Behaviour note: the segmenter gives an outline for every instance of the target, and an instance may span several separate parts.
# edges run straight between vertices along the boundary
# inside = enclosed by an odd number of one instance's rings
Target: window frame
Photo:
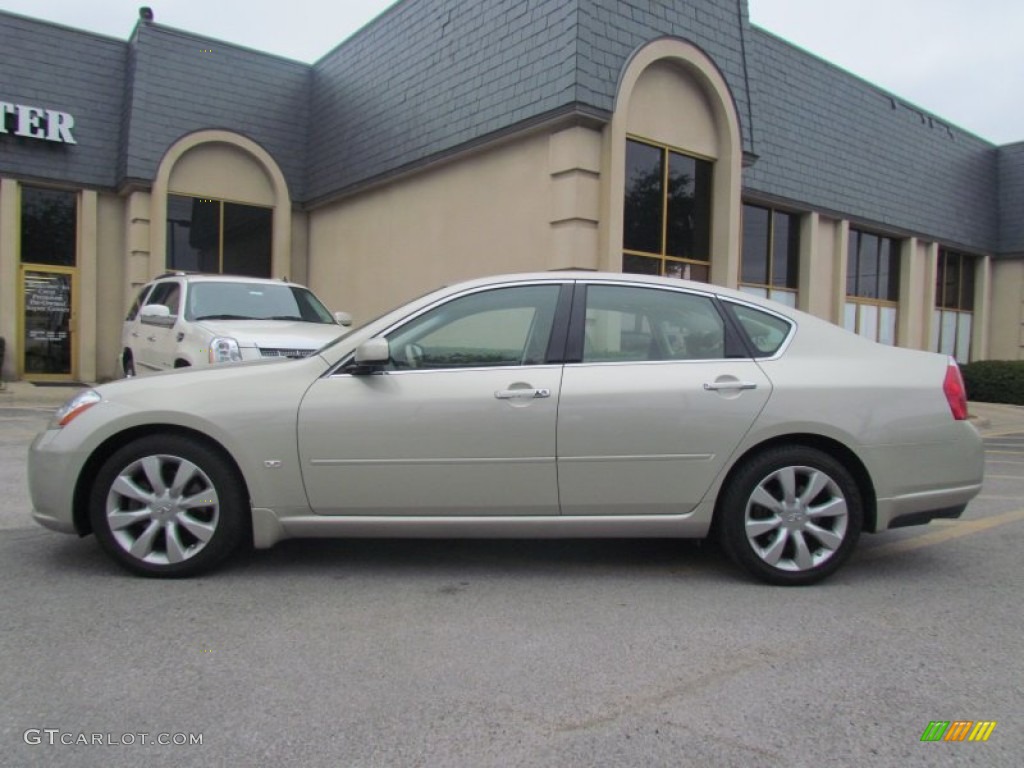
[[[653,283],[646,285],[624,281],[595,281],[579,280],[575,286],[564,359],[565,364],[584,365],[669,365],[680,364],[689,365],[727,360],[748,360],[753,358],[753,349],[730,313],[725,310],[719,297],[715,293]],[[612,361],[584,361],[587,324],[588,290],[594,287],[614,287],[647,289],[694,296],[707,299],[723,322],[723,358],[703,358],[699,357],[675,359]]]
[[[714,171],[715,159],[685,151],[679,148],[631,134],[626,135],[626,154],[628,158],[628,146],[630,142],[656,149],[661,153],[660,228],[660,253],[626,248],[626,197],[630,183],[626,177],[623,192],[623,238],[620,244],[622,258],[621,267],[624,274],[652,274],[640,272],[627,272],[626,267],[627,257],[637,257],[659,262],[658,276],[695,280],[699,282],[710,283],[711,277],[712,256],[714,252],[713,213],[714,199]],[[668,255],[669,231],[669,182],[672,154],[707,165],[706,225],[707,237],[707,258],[702,260],[696,258]],[[707,278],[692,277],[690,273],[693,267],[706,269]],[[684,274],[678,275],[669,274],[668,265],[674,265]]]
[[[952,352],[946,352],[962,363],[966,363],[973,359],[973,332],[976,310],[977,268],[981,257],[975,254],[941,246],[938,251],[936,269],[935,300],[933,310],[932,349],[937,352],[943,351],[945,336],[945,316],[954,316],[954,321],[952,325],[953,337]],[[957,295],[955,306],[948,305],[945,300],[946,278],[949,272],[949,261],[956,258],[956,291]],[[965,267],[968,263],[971,271],[970,288],[970,297],[964,294],[968,283],[964,279]],[[969,317],[969,327],[966,331],[966,341],[961,338],[964,317]],[[962,342],[965,348],[964,354],[960,355]],[[965,299],[969,305],[965,307]]]
[[[514,288],[555,286],[558,290],[546,350],[541,361],[534,363],[522,363],[515,365],[489,365],[417,368],[393,368],[390,363],[380,370],[383,375],[417,375],[506,368],[517,369],[562,364],[564,359],[574,281],[569,280],[526,280],[522,282],[481,286],[441,298],[390,325],[368,338],[388,338],[428,314],[450,303],[473,295]],[[331,370],[324,374],[324,378],[341,375],[355,375],[355,350],[347,355]]]
[[[271,278],[273,273],[273,257],[274,207],[224,198],[213,198],[192,194],[175,192],[168,194],[165,216],[167,223],[167,231],[164,256],[165,268],[169,271],[196,271],[206,274],[231,275],[243,277]],[[213,271],[207,269],[191,270],[186,267],[170,263],[172,249],[167,247],[173,239],[174,228],[171,224],[170,206],[173,200],[194,200],[217,205],[217,270]],[[266,211],[269,215],[269,229],[267,241],[267,260],[265,273],[255,274],[248,272],[225,272],[225,234],[226,208],[231,205]],[[194,219],[190,219],[189,227],[193,226]]]
[[[748,292],[759,297],[778,301],[775,294],[779,293],[792,296],[792,303],[785,301],[778,302],[795,309],[799,300],[801,229],[803,214],[755,202],[742,202],[741,243],[737,285],[739,290]],[[764,254],[766,282],[762,283],[744,279],[747,241],[746,236],[747,208],[755,208],[768,213],[766,240],[766,250]],[[786,284],[775,284],[776,252],[776,219],[781,215],[789,218],[789,236],[787,244],[790,248],[795,237],[796,249],[795,269],[787,269]],[[789,262],[788,252],[784,259]]]
[[[861,337],[890,346],[898,346],[900,307],[899,294],[902,275],[902,258],[905,241],[901,238],[850,226],[847,242],[846,288],[844,292],[843,311],[843,328]],[[889,243],[889,276],[885,286],[885,296],[867,296],[862,293],[849,293],[850,269],[854,269],[855,290],[859,288],[859,282],[862,271],[861,256],[861,242],[863,237],[873,237],[878,241],[875,253],[876,265],[875,280],[878,294],[882,293],[880,261],[883,243]],[[863,319],[866,313],[865,308],[876,308],[876,320],[873,334],[864,333]],[[893,310],[891,343],[883,339],[884,324],[880,321],[885,310]],[[853,328],[848,325],[848,314],[853,311]],[[851,247],[856,236],[856,248]],[[895,292],[895,298],[888,297]],[[892,275],[895,268],[895,279]]]
[[[23,183],[18,185],[17,198],[18,211],[17,226],[18,238],[17,245],[19,265],[35,265],[53,268],[77,269],[79,260],[81,221],[81,190],[40,184]],[[70,243],[69,261],[50,257],[43,260],[34,260],[26,257],[26,232],[29,228],[26,221],[26,210],[25,203],[26,191],[30,198],[37,193],[55,198],[64,197],[66,202],[70,203],[71,222],[69,235]]]

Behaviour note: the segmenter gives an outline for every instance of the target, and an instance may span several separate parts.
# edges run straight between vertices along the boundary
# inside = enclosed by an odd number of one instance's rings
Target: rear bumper
[[[952,508],[904,514],[891,520],[889,526],[890,529],[903,527],[907,527],[926,524],[936,519],[956,519],[960,517],[966,508],[966,504]]]
[[[877,507],[876,524],[877,531],[895,528],[926,524],[935,519],[960,518],[969,501],[981,491],[982,485],[978,483],[955,488],[911,494],[895,498],[879,500]]]
[[[934,431],[929,442],[874,446],[863,449],[862,456],[874,481],[877,498],[874,531],[923,524],[937,518],[958,518],[966,506],[982,489],[984,470],[984,447],[979,434],[967,421],[949,423]]]

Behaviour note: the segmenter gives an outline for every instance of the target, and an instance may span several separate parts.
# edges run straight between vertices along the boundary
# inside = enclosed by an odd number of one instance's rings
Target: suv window
[[[138,293],[133,303],[125,320],[127,321],[131,321],[135,320],[141,307],[144,303],[144,298],[151,289],[153,285],[146,285]]]
[[[144,304],[149,305],[157,304],[165,306],[170,310],[170,315],[173,317],[179,314],[181,290],[180,284],[176,281],[169,281],[156,284]]]
[[[329,324],[335,324],[333,316],[308,289],[290,285],[239,281],[235,282],[213,281],[190,283],[185,318],[190,321],[200,321],[206,319],[258,319],[289,320]]]
[[[587,290],[586,325],[582,362],[664,361],[725,358],[726,335],[723,319],[709,297],[676,291],[618,286],[590,285]]]
[[[485,291],[454,299],[418,317],[389,335],[392,359],[388,369],[426,369],[534,365],[544,363],[560,291],[560,285],[521,286]]]

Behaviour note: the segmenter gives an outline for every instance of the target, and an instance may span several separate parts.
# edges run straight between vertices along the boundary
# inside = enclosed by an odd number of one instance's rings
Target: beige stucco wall
[[[236,146],[222,142],[199,144],[188,150],[174,163],[169,175],[168,188],[169,193],[213,198],[256,205],[272,206],[276,203],[272,183],[267,173],[253,157]]]
[[[96,284],[95,319],[95,378],[102,381],[119,376],[116,363],[120,343],[121,325],[129,305],[124,287],[127,276],[125,252],[125,234],[124,217],[127,206],[125,199],[115,194],[103,193],[98,195],[97,242],[96,265],[99,277]]]
[[[19,219],[17,182],[3,177],[0,181],[0,337],[5,338],[6,346],[1,377],[4,381],[16,379],[18,347],[17,339],[18,271],[19,259],[17,250]]]
[[[417,174],[309,212],[309,285],[334,310],[349,311],[359,324],[395,304],[454,281],[491,274],[539,270],[572,265],[559,263],[554,247],[556,227],[552,223],[556,192],[550,169],[552,132],[539,132],[421,172]],[[557,190],[571,199],[558,205],[574,206],[571,191]]]
[[[815,212],[802,215],[800,222],[800,247],[798,289],[798,308],[813,315],[828,320],[832,318],[836,301],[833,291],[836,264],[835,243],[837,222]]]
[[[991,309],[989,329],[989,355],[990,359],[1019,360],[1024,359],[1024,255],[1018,259],[993,260],[991,264]]]
[[[622,257],[626,140],[630,135],[674,148],[684,153],[712,160],[711,282],[732,287],[738,283],[740,240],[742,150],[738,117],[726,83],[714,65],[700,49],[682,40],[664,38],[648,44],[634,54],[620,79],[614,112],[605,134],[602,173],[602,217],[600,223],[601,269],[621,271]]]
[[[267,205],[273,208],[273,227],[271,257],[273,277],[283,277],[291,271],[292,219],[291,197],[283,173],[269,153],[254,141],[234,132],[219,130],[203,130],[184,136],[168,148],[160,163],[149,195],[145,198],[139,197],[135,217],[139,220],[148,219],[148,243],[145,256],[147,266],[145,280],[165,272],[166,260],[167,198],[169,194],[185,194],[257,205]],[[144,254],[133,246],[131,251],[141,258]]]
[[[717,160],[720,153],[717,127],[713,117],[713,109],[706,93],[681,65],[667,60],[660,60],[643,70],[628,98],[626,130],[629,134],[658,141],[667,145],[685,150],[691,154]]]

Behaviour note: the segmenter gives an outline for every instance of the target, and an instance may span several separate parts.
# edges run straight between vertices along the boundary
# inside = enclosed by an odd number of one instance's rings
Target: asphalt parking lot
[[[31,523],[24,480],[24,448],[50,415],[47,407],[0,407],[0,590],[3,622],[0,634],[0,763],[13,766],[258,765],[347,766],[928,766],[945,765],[1018,766],[1024,750],[1021,555],[1024,533],[1024,428],[994,420],[986,428],[986,487],[962,519],[864,537],[851,562],[825,584],[803,589],[772,588],[745,579],[713,546],[669,541],[474,542],[357,541],[287,542],[272,550],[243,556],[212,576],[184,581],[155,581],[128,577],[105,558],[94,542],[51,533]],[[995,721],[987,742],[921,742],[922,734],[936,721]]]

